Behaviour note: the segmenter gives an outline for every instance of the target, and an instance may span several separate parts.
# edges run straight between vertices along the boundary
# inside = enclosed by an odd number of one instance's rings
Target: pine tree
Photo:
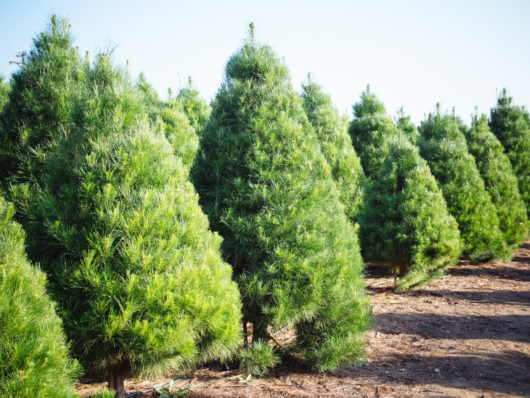
[[[10,88],[9,82],[5,81],[1,75],[0,77],[0,113],[2,112],[5,105],[7,103],[9,94]],[[0,127],[1,129],[1,124]]]
[[[331,177],[330,168],[320,150],[320,145],[306,117],[299,97],[292,88],[286,67],[267,46],[254,42],[251,24],[251,37],[227,62],[225,80],[212,104],[212,115],[201,137],[201,147],[192,172],[202,204],[212,223],[212,228],[223,236],[223,255],[232,265],[242,294],[244,323],[253,322],[253,341],[268,340],[270,327],[294,325],[297,338],[293,346],[283,348],[318,371],[332,370],[342,363],[355,360],[362,347],[362,335],[369,325],[370,312],[362,279],[363,268],[355,229],[348,220],[340,203],[338,191]]]
[[[199,143],[199,139],[195,129],[191,124],[191,120],[186,113],[182,102],[170,96],[166,102],[159,99],[158,95],[142,74],[141,74],[136,86],[144,94],[144,102],[147,106],[149,117],[152,123],[156,124],[163,130],[166,137],[173,147],[175,154],[180,157],[187,170],[189,170],[197,153]]]
[[[449,213],[442,193],[426,162],[420,156],[416,147],[404,136],[396,136],[388,138],[388,154],[373,184],[368,188],[361,218],[360,238],[364,257],[367,261],[388,265],[396,273],[399,268],[400,279],[396,283],[396,290],[405,290],[425,283],[443,274],[447,267],[456,263],[461,251],[461,242],[457,223]]]
[[[192,127],[194,128],[197,135],[200,136],[202,131],[207,123],[211,113],[211,107],[199,96],[199,92],[194,88],[191,77],[189,77],[188,86],[180,89],[177,97],[177,101],[181,106],[188,118]]]
[[[54,305],[45,292],[45,278],[43,273],[29,263],[24,250],[24,233],[20,225],[13,221],[14,207],[0,196],[0,370],[0,397],[75,397],[73,382],[80,370],[78,364],[68,358],[68,350],[59,317],[55,313]]]
[[[441,115],[438,108],[436,113],[430,114],[426,120],[421,123],[418,142],[421,156],[427,161],[432,173],[436,178],[445,198],[450,212],[456,218],[464,245],[463,252],[473,261],[483,261],[505,256],[505,245],[499,226],[499,222],[495,209],[487,192],[473,157],[468,151],[464,135],[460,128],[463,123],[453,116],[447,115]]]
[[[530,218],[530,118],[528,112],[523,108],[512,103],[512,98],[507,95],[506,89],[504,89],[498,99],[497,106],[491,109],[489,125],[492,131],[503,145],[506,153],[512,164],[514,172],[518,179],[519,189],[521,195],[526,205],[527,216]]]
[[[401,107],[397,115],[396,122],[396,126],[410,141],[412,144],[416,145],[419,136],[419,132],[416,126],[412,122],[410,116],[406,115],[404,111],[403,107]]]
[[[347,125],[348,121],[341,117],[333,105],[329,96],[323,92],[319,85],[309,80],[307,85],[303,85],[303,107],[320,143],[322,152],[331,168],[331,174],[339,190],[341,201],[345,207],[346,213],[350,219],[356,222],[363,195],[364,175],[360,161],[351,143],[351,139],[347,131]]]
[[[525,239],[528,232],[527,228],[528,222],[525,205],[518,190],[517,181],[511,165],[502,145],[488,127],[486,115],[479,117],[475,115],[473,119],[471,129],[466,129],[466,138],[470,153],[474,156],[479,171],[484,181],[487,192],[489,193],[498,215],[500,228],[508,247],[507,257],[511,257],[514,251]]]
[[[0,119],[0,181],[12,176],[16,173],[23,178],[28,179],[38,173],[41,168],[49,138],[59,131],[58,127],[67,124],[71,109],[72,100],[75,90],[84,79],[84,65],[72,43],[70,28],[66,20],[60,20],[54,15],[47,30],[36,37],[26,63],[13,75],[9,100]]]
[[[125,73],[111,66],[108,56],[100,56],[94,67],[87,72],[87,83],[73,107],[72,118],[77,121],[54,139],[46,155],[41,178],[34,185],[26,184],[15,187],[12,193],[27,216],[28,252],[49,275],[50,288],[60,308],[67,336],[72,342],[73,351],[88,374],[108,377],[110,387],[123,396],[123,378],[139,375],[151,375],[171,371],[213,358],[226,358],[237,346],[240,336],[240,305],[238,288],[231,280],[231,267],[222,261],[219,250],[220,238],[208,231],[208,221],[198,205],[198,198],[191,183],[187,182],[187,169],[160,130],[151,128],[144,116],[143,94],[133,88]]]
[[[387,144],[385,142],[387,138],[398,133],[398,131],[391,118],[387,116],[384,106],[370,90],[369,85],[366,90],[361,94],[361,101],[353,105],[354,118],[351,122],[349,132],[355,149],[359,155],[363,169],[367,177],[374,180],[388,152]]]

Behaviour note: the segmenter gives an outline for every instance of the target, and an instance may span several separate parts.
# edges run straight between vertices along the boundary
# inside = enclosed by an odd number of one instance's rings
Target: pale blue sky
[[[418,122],[440,102],[443,109],[456,108],[456,112],[467,122],[476,105],[481,112],[488,112],[501,88],[506,86],[516,102],[527,107],[530,103],[530,1],[501,0],[419,1],[286,1],[130,1],[106,0],[76,1],[58,0],[54,1],[2,0],[0,6],[0,74],[7,78],[17,67],[8,64],[20,50],[31,48],[31,39],[45,27],[52,12],[69,18],[76,43],[83,55],[87,49],[93,54],[99,50],[115,46],[115,59],[119,64],[129,60],[131,72],[135,75],[143,71],[147,78],[165,99],[168,87],[177,88],[184,85],[189,74],[203,97],[209,100],[214,96],[222,80],[226,61],[242,43],[247,33],[249,22],[255,21],[257,39],[271,45],[278,55],[284,58],[290,70],[293,83],[297,91],[310,71],[314,80],[321,84],[337,106],[351,116],[351,106],[368,83],[384,103],[392,116],[401,105]]]

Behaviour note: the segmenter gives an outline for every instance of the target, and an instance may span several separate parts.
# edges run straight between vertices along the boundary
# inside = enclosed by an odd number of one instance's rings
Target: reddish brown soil
[[[459,397],[530,397],[530,242],[527,242],[510,263],[472,265],[464,262],[450,269],[446,276],[424,287],[399,295],[392,291],[392,282],[387,274],[375,269],[367,280],[368,291],[372,298],[375,325],[368,334],[367,358],[362,367],[345,367],[331,374],[317,374],[282,366],[278,367],[267,377],[254,379],[251,383],[240,382],[240,376],[247,376],[235,370],[205,368],[176,383],[177,388],[193,384],[194,397]],[[136,380],[127,384],[128,391],[138,391],[154,385],[162,385],[166,380],[140,382]],[[85,394],[95,385],[79,385],[79,391]]]

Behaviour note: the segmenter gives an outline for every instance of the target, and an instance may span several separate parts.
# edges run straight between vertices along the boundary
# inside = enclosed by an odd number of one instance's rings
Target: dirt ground
[[[396,295],[392,290],[392,281],[384,270],[372,269],[366,284],[373,303],[374,323],[368,334],[367,357],[361,367],[346,367],[329,374],[315,374],[279,365],[268,377],[253,379],[249,384],[242,381],[247,375],[235,370],[228,370],[213,366],[201,369],[175,383],[176,388],[193,385],[194,397],[461,397],[530,397],[530,242],[526,242],[511,262],[473,265],[464,262],[450,269],[446,276],[424,287]],[[166,383],[170,379],[153,381],[130,380],[126,389],[133,393]],[[84,384],[77,387],[83,396],[98,385]]]

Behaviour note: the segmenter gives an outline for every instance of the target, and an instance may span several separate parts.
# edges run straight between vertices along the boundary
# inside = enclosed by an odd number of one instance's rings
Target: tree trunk
[[[115,398],[125,398],[125,390],[124,385],[126,373],[124,365],[114,365],[109,367],[108,376],[108,388],[116,392]]]

